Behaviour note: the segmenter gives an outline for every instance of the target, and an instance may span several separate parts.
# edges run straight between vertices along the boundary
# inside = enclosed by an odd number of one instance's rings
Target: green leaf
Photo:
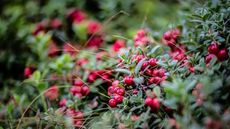
[[[123,73],[131,75],[130,74],[132,73],[130,71],[126,69],[122,69],[119,68],[114,70],[115,72],[119,72]]]
[[[157,97],[160,98],[161,92],[161,91],[160,87],[156,86],[156,88],[155,86],[153,90]]]
[[[145,58],[143,59],[139,62],[135,68],[135,74],[137,75],[139,72],[141,68],[143,63],[144,63],[146,59]]]

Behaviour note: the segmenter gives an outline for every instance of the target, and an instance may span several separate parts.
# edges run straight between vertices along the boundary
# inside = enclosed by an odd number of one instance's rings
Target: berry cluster
[[[113,82],[111,87],[110,85],[108,88],[108,94],[111,98],[109,101],[109,106],[111,107],[115,107],[118,105],[116,104],[122,103],[125,93],[125,89],[120,87],[119,86],[119,81],[117,80]]]
[[[220,49],[220,47],[217,42],[214,42],[208,46],[208,54],[205,59],[206,63],[208,64],[213,58],[217,58],[219,61],[223,61],[228,59],[229,57],[228,52],[229,51],[225,48]]]
[[[153,111],[158,111],[159,110],[161,105],[160,104],[159,100],[156,98],[152,98],[148,96],[145,100],[145,105],[150,107]]]
[[[114,52],[118,52],[120,49],[125,47],[126,45],[125,41],[121,39],[117,39],[114,43],[111,48]]]
[[[51,86],[49,89],[48,88],[44,94],[44,96],[48,98],[50,100],[54,100],[58,98],[59,94],[59,88],[55,85]]]
[[[79,97],[77,98],[82,98],[80,97],[85,96],[89,94],[90,90],[88,86],[84,85],[84,83],[80,80],[78,79],[74,81],[74,85],[70,88],[70,91],[73,95]]]
[[[148,38],[146,30],[142,29],[140,29],[140,31],[139,29],[137,33],[134,37],[134,45],[137,46],[143,46],[147,45],[150,41],[149,36]]]
[[[177,28],[169,30],[168,31],[164,33],[163,38],[163,40],[165,40],[167,45],[170,47],[174,47],[177,41],[177,39],[180,35],[181,33],[179,29]]]
[[[68,108],[65,113],[66,115],[67,116],[72,118],[72,122],[74,126],[78,127],[82,127],[83,125],[84,114],[80,111],[76,111],[76,110],[72,108]]]

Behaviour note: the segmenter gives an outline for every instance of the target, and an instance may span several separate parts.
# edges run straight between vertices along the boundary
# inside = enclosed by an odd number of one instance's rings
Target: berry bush
[[[0,65],[2,69],[0,75],[1,82],[0,101],[0,129],[14,128],[18,129],[43,128],[71,129],[75,128],[84,129],[166,129],[230,129],[230,56],[230,0],[184,1],[133,0],[127,1],[117,0],[113,1],[105,0],[98,1],[94,0],[75,0],[57,1],[53,0],[43,1],[18,1],[14,0],[10,1],[3,0],[0,11],[0,37],[1,41],[0,56]]]

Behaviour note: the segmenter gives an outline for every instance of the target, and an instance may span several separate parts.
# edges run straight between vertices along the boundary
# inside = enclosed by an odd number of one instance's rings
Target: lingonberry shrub
[[[29,57],[24,71],[25,87],[31,87],[29,96],[39,95],[30,103],[24,103],[32,106],[18,109],[25,111],[18,123],[18,127],[27,127],[26,123],[23,118],[25,116],[36,116],[36,123],[41,123],[39,127],[75,128],[116,128],[120,129],[131,128],[137,129],[141,128],[145,129],[152,128],[174,128],[178,129],[191,128],[214,128],[218,129],[225,128],[229,128],[229,80],[230,76],[229,59],[229,2],[225,1],[207,1],[202,8],[195,9],[194,14],[189,17],[184,19],[181,25],[168,28],[160,28],[164,32],[159,32],[153,28],[145,24],[139,29],[127,28],[124,23],[115,27],[119,31],[119,36],[109,31],[111,26],[106,21],[104,25],[100,21],[105,14],[93,18],[82,10],[73,8],[66,10],[63,18],[59,18],[58,9],[56,14],[41,20],[36,23],[27,38],[31,51],[35,56]],[[10,103],[17,104],[24,102],[23,99],[29,99],[21,89],[22,96],[12,96]],[[3,113],[13,111],[12,106],[9,106]],[[71,2],[63,5],[70,6]],[[108,7],[104,5],[99,8],[105,8]],[[127,33],[122,33],[123,30],[128,31]],[[35,107],[39,109],[35,113]],[[120,7],[123,2],[118,4]]]

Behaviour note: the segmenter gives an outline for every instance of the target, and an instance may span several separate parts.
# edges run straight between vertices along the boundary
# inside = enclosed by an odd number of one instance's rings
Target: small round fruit
[[[90,90],[88,86],[83,86],[81,89],[82,96],[83,95],[85,96],[89,94]]]
[[[112,107],[112,108],[117,106],[117,101],[114,99],[110,99],[109,102],[109,106]]]
[[[159,110],[160,108],[160,103],[158,99],[156,98],[155,97],[152,101],[152,103],[151,107],[154,109]]]
[[[211,63],[209,62],[215,58],[217,57],[213,54],[208,54],[205,58],[205,60],[206,64]]]
[[[125,92],[126,91],[122,88],[120,88],[116,90],[116,93],[119,95],[124,96]]]
[[[153,99],[151,97],[147,97],[145,100],[145,105],[150,106],[152,105]]]
[[[212,43],[212,44],[208,46],[208,52],[211,54],[218,54],[219,50],[219,47],[217,43]]]
[[[129,76],[126,76],[124,79],[124,83],[128,85],[132,85],[134,82],[133,81],[133,77]]]
[[[117,103],[121,103],[123,100],[123,96],[119,95],[115,95],[114,98],[115,99]]]
[[[227,49],[223,49],[221,50],[220,50],[217,56],[220,61],[224,61],[224,60],[228,59],[229,55],[228,54],[228,50]]]
[[[151,58],[149,61],[149,65],[152,65],[150,66],[155,67],[157,64],[157,59],[155,58]]]

